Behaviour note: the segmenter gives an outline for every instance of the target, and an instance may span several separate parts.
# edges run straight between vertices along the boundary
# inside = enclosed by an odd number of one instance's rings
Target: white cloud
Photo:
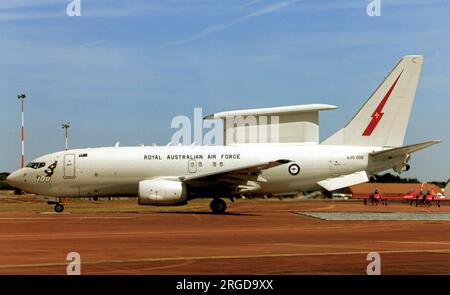
[[[18,21],[40,19],[45,19],[62,18],[67,17],[66,8],[68,4],[68,0],[0,0],[0,21]],[[164,12],[163,6],[139,1],[128,2],[99,0],[93,1],[82,0],[81,5],[81,17],[97,17],[101,18],[124,17],[139,15],[145,15],[149,13]]]
[[[242,20],[248,20],[257,17],[275,12],[284,8],[292,5],[300,1],[301,0],[288,0],[290,1],[285,1],[270,5],[265,7],[261,9],[242,18]]]
[[[265,0],[253,0],[251,1],[250,1],[239,6],[236,8],[243,9],[241,8],[246,8],[250,6],[252,6],[261,2]]]
[[[199,32],[185,39],[177,41],[166,43],[166,45],[176,45],[188,43],[199,39],[213,33],[225,30],[231,27],[241,24],[250,20],[254,18],[273,13],[287,7],[295,4],[301,0],[288,0],[290,1],[277,2],[279,3],[269,5],[265,7],[247,15],[242,17],[225,23],[212,25],[203,29]]]
[[[49,19],[58,18],[66,16],[65,13],[61,12],[62,13],[54,12],[45,12],[35,13],[31,12],[21,13],[4,13],[0,12],[0,21],[19,21],[23,20],[44,19]]]
[[[103,44],[107,42],[107,40],[97,40],[99,41],[95,41],[82,44],[76,47],[81,48],[95,47],[95,46]]]
[[[63,5],[63,7],[67,4],[61,0],[2,0],[0,3],[0,10],[12,9],[29,8],[35,7],[46,6]]]

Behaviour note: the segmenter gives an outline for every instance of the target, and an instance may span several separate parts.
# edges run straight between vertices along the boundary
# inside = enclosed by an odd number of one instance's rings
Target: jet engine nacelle
[[[393,167],[393,170],[398,173],[401,173],[410,170],[410,165],[408,163],[410,159],[410,154],[406,155],[402,163],[399,164]]]
[[[164,206],[171,205],[177,205],[185,203],[187,199],[186,186],[185,184],[178,180],[174,179],[157,178],[157,179],[146,180],[139,182],[139,190],[138,201],[140,205],[160,205]]]
[[[402,165],[394,166],[393,169],[395,172],[400,173],[405,172],[410,170],[410,166],[409,164],[406,164]]]

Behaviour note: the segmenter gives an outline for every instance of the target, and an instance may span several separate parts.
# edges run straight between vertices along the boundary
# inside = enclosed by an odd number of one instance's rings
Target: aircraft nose
[[[22,172],[21,174],[21,170],[17,170],[9,175],[6,179],[6,183],[14,187],[16,187],[20,188],[20,184],[22,183],[22,179],[24,176]]]

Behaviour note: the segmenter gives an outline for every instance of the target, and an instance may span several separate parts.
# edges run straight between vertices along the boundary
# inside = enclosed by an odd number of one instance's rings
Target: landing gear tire
[[[64,210],[64,205],[57,203],[59,204],[56,204],[54,208],[55,212],[60,213],[62,213]]]
[[[220,214],[225,212],[227,207],[226,202],[221,199],[213,199],[210,204],[210,207],[213,212],[217,214]]]

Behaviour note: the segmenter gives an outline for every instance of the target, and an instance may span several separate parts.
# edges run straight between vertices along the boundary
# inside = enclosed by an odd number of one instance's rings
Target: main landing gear
[[[64,210],[64,205],[60,203],[56,203],[54,208],[55,212],[60,213],[62,213]]]
[[[225,201],[221,199],[217,198],[211,201],[210,206],[211,209],[214,213],[219,214],[223,213],[226,211],[227,205]]]
[[[51,201],[47,201],[48,205],[55,205],[54,207],[54,211],[58,213],[62,213],[64,210],[64,206],[61,202],[60,204],[60,198],[55,198],[53,202],[53,200]]]

